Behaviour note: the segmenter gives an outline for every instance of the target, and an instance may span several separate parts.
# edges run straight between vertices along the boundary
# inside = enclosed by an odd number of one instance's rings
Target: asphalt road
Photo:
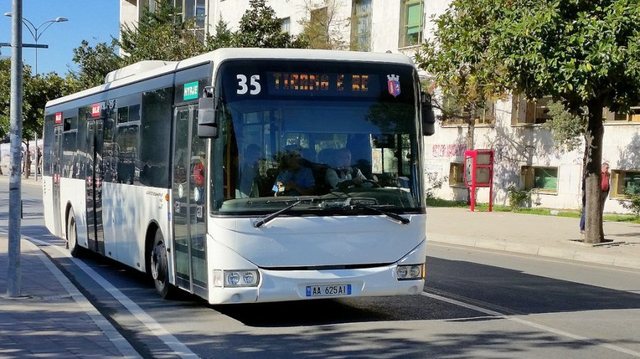
[[[211,306],[196,298],[185,296],[177,300],[167,301],[158,298],[151,283],[144,275],[102,258],[88,256],[78,264],[51,248],[43,247],[63,271],[144,357],[177,357],[180,350],[186,356],[225,358],[359,358],[621,358],[640,357],[640,272],[566,262],[430,243],[429,248],[427,284],[423,293],[417,296],[330,300],[226,306]],[[62,241],[47,234],[43,225],[39,187],[23,183],[25,206],[22,234],[62,246]],[[7,181],[3,178],[0,201],[8,204]]]

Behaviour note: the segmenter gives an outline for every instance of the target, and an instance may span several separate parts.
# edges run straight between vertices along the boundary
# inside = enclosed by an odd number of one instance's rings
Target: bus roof
[[[222,48],[216,50],[179,61],[142,61],[111,72],[105,78],[105,83],[101,85],[46,102],[46,107],[49,107],[126,85],[135,82],[203,64],[212,62],[216,65],[227,59],[280,59],[334,61],[372,62],[414,65],[408,56],[402,54],[327,50],[305,49],[242,48]]]

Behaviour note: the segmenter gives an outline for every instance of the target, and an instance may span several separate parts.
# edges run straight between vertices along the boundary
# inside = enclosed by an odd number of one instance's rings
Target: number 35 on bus
[[[160,296],[169,297],[180,290],[198,295],[213,304],[265,302],[340,297],[407,295],[421,293],[425,281],[426,221],[422,157],[423,137],[434,133],[434,118],[429,97],[421,91],[417,69],[405,55],[290,49],[222,49],[177,62],[146,61],[111,72],[103,85],[48,102],[45,109],[43,194],[46,226],[53,234],[65,238],[72,256],[90,250],[151,275]]]

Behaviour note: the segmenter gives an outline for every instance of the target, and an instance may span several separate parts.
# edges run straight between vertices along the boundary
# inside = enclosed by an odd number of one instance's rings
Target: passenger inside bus
[[[350,151],[352,156],[352,165],[358,168],[366,178],[373,178],[372,167],[372,148],[370,134],[354,134],[349,136],[346,146]]]
[[[203,203],[204,199],[205,172],[205,157],[204,153],[199,153],[195,160],[192,171],[193,179],[195,187],[194,190],[194,200],[199,204]]]
[[[351,184],[360,185],[367,179],[357,167],[351,167],[351,153],[346,147],[341,149],[334,150],[334,157],[329,161],[331,165],[326,172],[325,179],[327,183],[332,189],[336,189],[343,183],[347,181],[351,181]]]
[[[244,151],[243,159],[241,163],[243,164],[239,174],[239,185],[237,198],[256,197],[260,197],[259,182],[260,174],[259,169],[261,150],[259,146],[255,144],[249,144]]]
[[[296,149],[289,148],[281,155],[281,170],[272,189],[275,196],[289,196],[313,194],[315,185],[315,180],[312,171],[309,167],[303,166],[303,162],[300,151]]]

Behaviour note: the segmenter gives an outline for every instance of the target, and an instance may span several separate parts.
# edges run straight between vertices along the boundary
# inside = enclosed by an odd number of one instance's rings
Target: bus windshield
[[[286,214],[349,214],[376,213],[382,210],[386,213],[420,213],[424,211],[422,196],[422,178],[418,155],[419,141],[417,107],[418,77],[411,65],[355,62],[235,60],[220,64],[215,87],[223,111],[219,117],[220,138],[213,142],[212,201],[211,209],[214,214],[268,214],[296,203]]]

